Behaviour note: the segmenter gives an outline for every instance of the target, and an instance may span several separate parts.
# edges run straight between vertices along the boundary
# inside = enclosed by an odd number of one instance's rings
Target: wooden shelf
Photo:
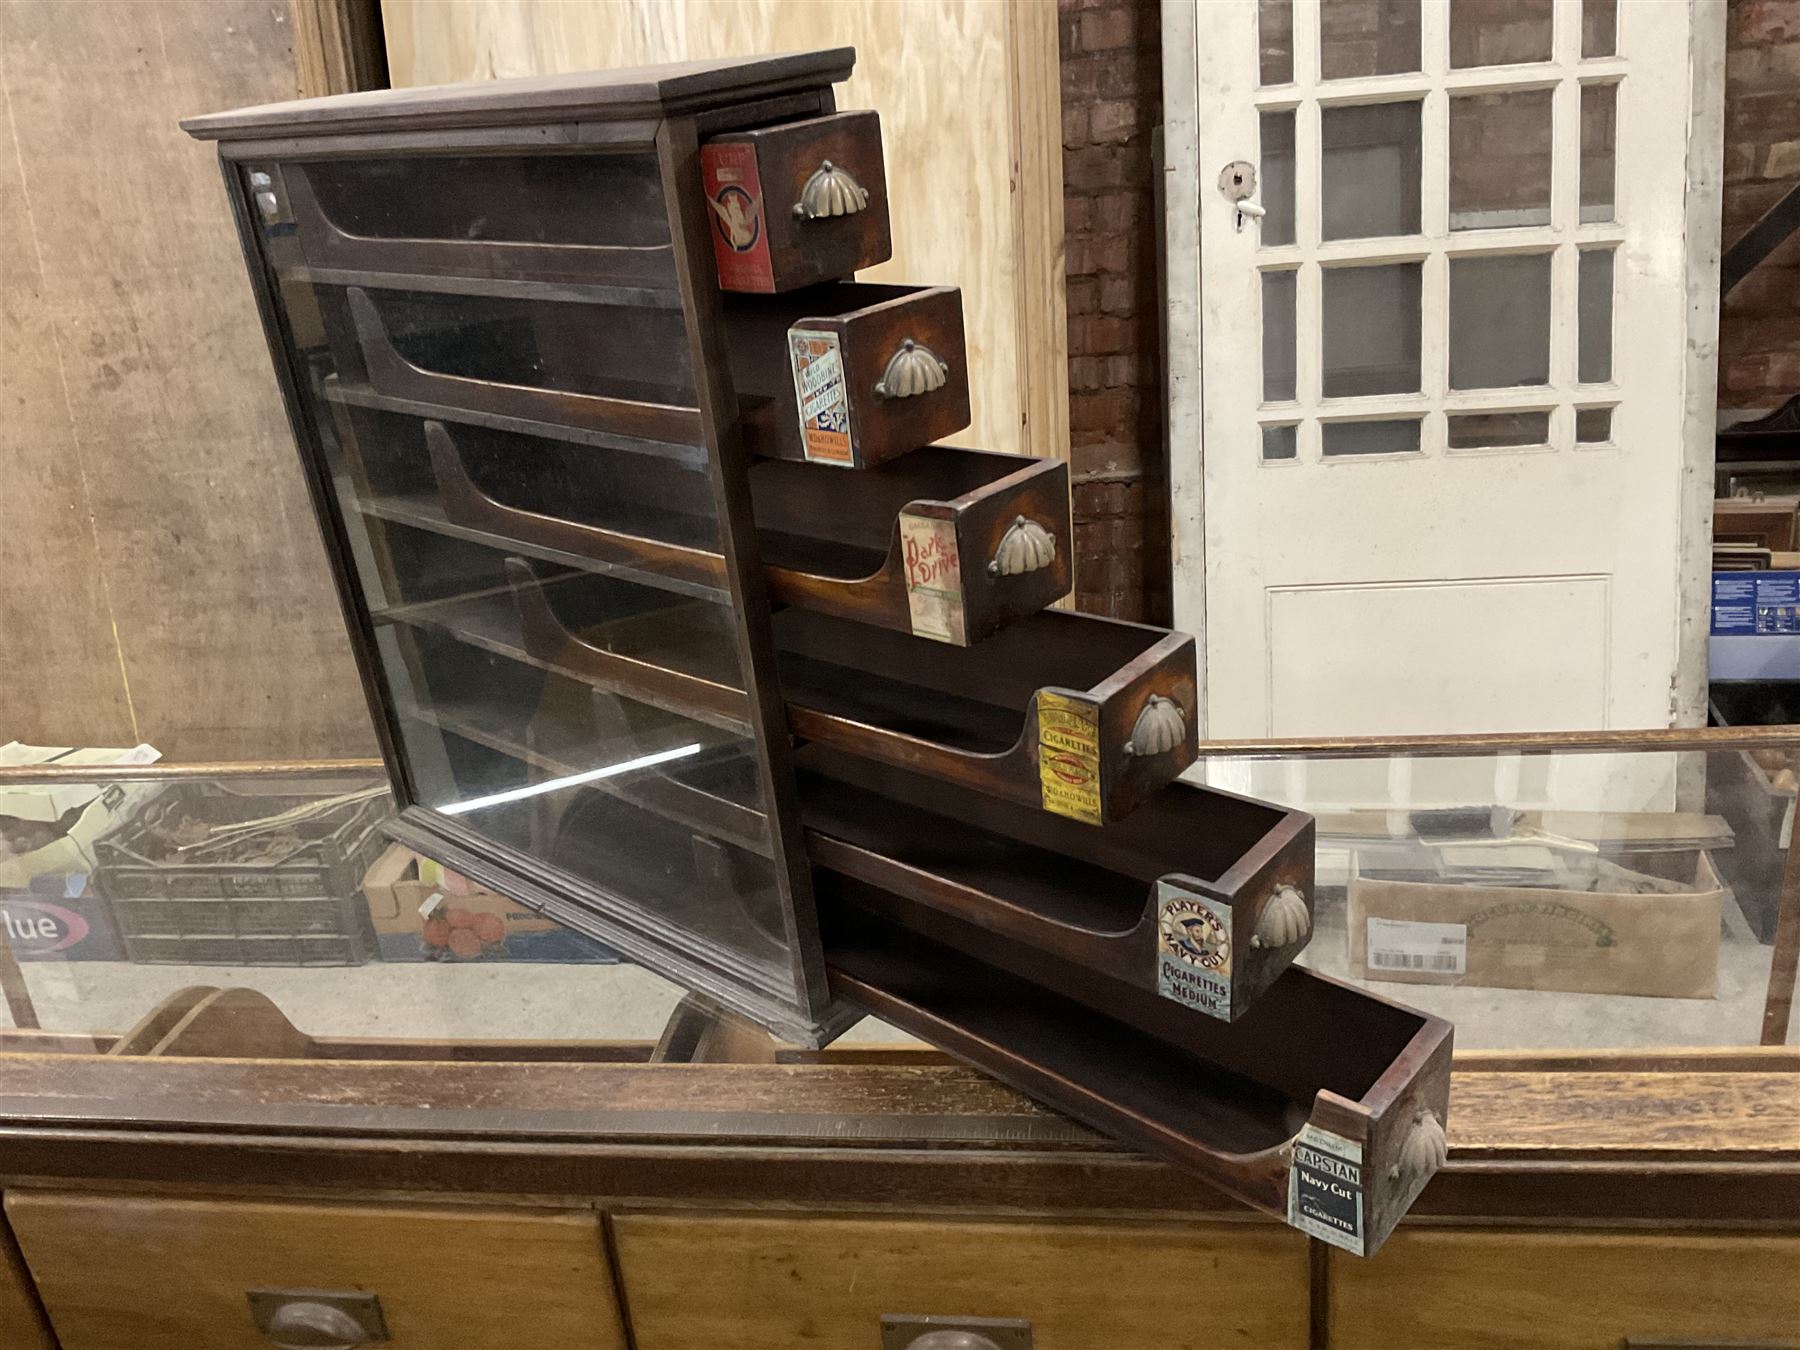
[[[773,625],[790,725],[797,736],[876,761],[926,774],[993,795],[1096,823],[1122,820],[1194,759],[1195,655],[1193,639],[1179,633],[1050,610],[1005,628],[975,648],[955,648],[792,608],[775,616]]]
[[[607,626],[609,640],[622,644],[611,650],[565,627],[552,608],[545,592],[570,585],[577,577],[541,581],[521,559],[507,559],[510,586],[374,612],[374,620],[435,631],[505,657],[543,668],[642,702],[735,731],[747,730],[749,710],[744,692],[735,686],[736,675],[716,654],[718,631],[695,627],[686,606],[650,611],[657,629],[628,619]]]
[[[994,942],[980,930],[918,910],[936,936],[880,918],[868,885],[821,869],[814,877],[833,992],[1086,1123],[1185,1166],[1230,1195],[1285,1218],[1299,1166],[1293,1145],[1337,1141],[1360,1154],[1351,1170],[1360,1199],[1360,1249],[1373,1254],[1442,1161],[1441,1130],[1447,1106],[1452,1030],[1448,1024],[1294,966],[1281,976],[1244,1021],[1228,1025],[1097,973],[1055,972],[1056,958]],[[1082,987],[1083,1002],[1049,990],[1058,987]],[[954,944],[940,940],[951,927],[958,930]]]
[[[1312,932],[1313,834],[1309,816],[1179,782],[1163,788],[1123,822],[1101,829],[812,745],[796,756],[808,851],[815,864],[975,925],[997,937],[1057,955],[1085,972],[1098,972],[1229,1020],[1240,1017],[1303,949]],[[1219,919],[1229,959],[1203,983],[1184,977],[1196,968],[1161,940],[1164,921]]]

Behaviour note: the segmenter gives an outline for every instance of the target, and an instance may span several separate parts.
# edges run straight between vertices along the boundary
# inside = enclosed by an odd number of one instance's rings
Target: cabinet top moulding
[[[626,122],[705,112],[712,108],[819,88],[848,79],[856,56],[852,47],[753,58],[725,58],[637,68],[357,93],[271,104],[185,119],[180,126],[199,140],[234,140],[274,136],[297,137],[575,122]]]

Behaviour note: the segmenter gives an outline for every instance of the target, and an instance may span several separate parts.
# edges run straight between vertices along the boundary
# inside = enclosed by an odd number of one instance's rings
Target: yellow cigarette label
[[[1101,824],[1098,707],[1092,703],[1041,690],[1037,697],[1038,721],[1038,764],[1043,808],[1091,824]]]

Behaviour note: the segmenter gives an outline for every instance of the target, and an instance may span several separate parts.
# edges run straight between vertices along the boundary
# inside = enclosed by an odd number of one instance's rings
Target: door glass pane
[[[1293,0],[1259,0],[1259,83],[1265,86],[1291,83],[1293,79]]]
[[[1578,444],[1604,443],[1611,440],[1612,409],[1607,407],[1577,409],[1575,416],[1576,440]]]
[[[1321,113],[1321,225],[1324,240],[1418,234],[1420,227],[1420,102],[1409,102],[1322,108]]]
[[[1266,461],[1285,461],[1297,458],[1297,427],[1292,424],[1284,425],[1264,426],[1261,431],[1262,447],[1262,458]]]
[[[1612,380],[1612,360],[1613,252],[1605,248],[1582,251],[1579,257],[1577,308],[1578,312],[1578,380],[1583,383],[1606,382]]]
[[[1583,0],[1582,58],[1590,58],[1610,56],[1616,54],[1617,36],[1617,0]]]
[[[1260,224],[1260,242],[1266,246],[1287,245],[1295,243],[1295,184],[1294,111],[1264,111],[1259,117],[1261,152],[1260,175],[1260,202],[1266,213]]]
[[[1449,143],[1449,222],[1452,230],[1544,225],[1550,223],[1552,155],[1552,90],[1529,90],[1450,98]]]
[[[1614,217],[1616,150],[1616,86],[1611,84],[1585,85],[1581,91],[1580,217],[1582,223],[1611,221]]]
[[[1553,0],[1450,0],[1450,55],[1452,68],[1517,64],[1550,60],[1554,35]]]
[[[1320,74],[1325,80],[1414,72],[1420,70],[1420,42],[1421,0],[1320,0]]]
[[[1322,455],[1327,458],[1379,454],[1416,453],[1420,450],[1420,419],[1324,423],[1322,427]]]
[[[1376,266],[1331,268],[1322,272],[1323,350],[1322,394],[1327,397],[1345,397],[1420,391],[1420,309],[1421,263],[1411,262]]]
[[[1473,389],[1545,384],[1548,379],[1551,259],[1550,253],[1454,259],[1450,260],[1449,378],[1452,389]]]
[[[1262,397],[1265,402],[1292,401],[1296,396],[1296,273],[1292,271],[1264,273],[1262,279],[1263,304],[1262,325],[1263,377]]]
[[[1447,442],[1450,449],[1497,448],[1546,445],[1549,438],[1549,411],[1536,410],[1461,414],[1452,414],[1447,419]]]

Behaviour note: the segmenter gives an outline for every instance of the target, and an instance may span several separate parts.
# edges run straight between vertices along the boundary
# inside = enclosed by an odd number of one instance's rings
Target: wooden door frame
[[[1669,694],[1669,726],[1704,726],[1706,710],[1710,589],[1712,471],[1716,422],[1726,26],[1726,0],[1690,0],[1688,178],[1685,221],[1687,335],[1684,346],[1680,464],[1681,542],[1678,557],[1677,675]],[[1162,9],[1164,126],[1164,347],[1171,519],[1172,599],[1200,639],[1197,698],[1203,740],[1208,731],[1209,675],[1205,652],[1206,580],[1202,357],[1200,219],[1204,172],[1199,162],[1198,0],[1167,0]]]

